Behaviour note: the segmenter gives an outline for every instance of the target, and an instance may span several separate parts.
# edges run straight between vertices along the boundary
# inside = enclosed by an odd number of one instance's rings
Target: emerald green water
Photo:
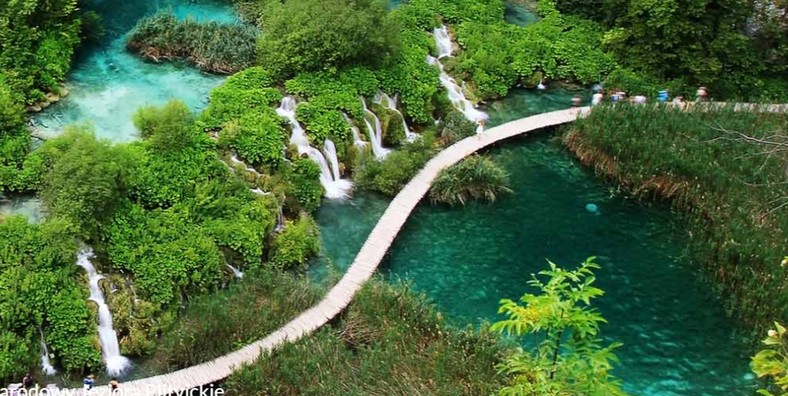
[[[752,395],[755,384],[748,366],[748,350],[737,337],[708,285],[701,282],[694,264],[682,256],[685,232],[673,219],[669,209],[660,205],[646,205],[620,195],[615,187],[597,180],[544,132],[538,136],[517,139],[491,150],[492,159],[510,171],[514,193],[491,205],[475,204],[453,209],[422,204],[416,209],[394,244],[380,270],[389,277],[409,279],[415,290],[426,293],[457,326],[495,320],[499,298],[517,298],[526,291],[529,275],[544,268],[546,258],[565,266],[573,266],[592,254],[603,267],[598,273],[598,285],[607,291],[596,303],[609,322],[602,330],[607,341],[617,340],[625,344],[617,353],[622,362],[615,371],[629,393],[636,395]],[[383,198],[361,194],[347,204],[327,203],[316,214],[323,233],[324,253],[337,267],[345,269],[388,203]],[[498,123],[535,112],[564,107],[571,93],[553,93],[555,98],[540,97],[538,92],[519,91],[492,107],[491,119]],[[593,215],[584,208],[587,203],[596,203],[600,211]]]

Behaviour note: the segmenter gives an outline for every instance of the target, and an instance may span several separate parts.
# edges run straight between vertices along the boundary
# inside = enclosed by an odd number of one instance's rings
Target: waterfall
[[[325,157],[319,150],[311,146],[305,132],[296,119],[295,110],[297,105],[295,100],[292,96],[288,96],[282,99],[280,107],[276,109],[277,114],[287,119],[291,126],[292,130],[290,139],[290,143],[296,145],[300,155],[305,154],[319,165],[321,172],[320,180],[321,184],[325,190],[325,196],[330,199],[339,199],[348,197],[349,193],[352,188],[352,183],[347,180],[341,179],[332,174],[331,170]]]
[[[130,367],[130,361],[125,357],[120,354],[120,349],[116,333],[112,326],[112,318],[108,306],[105,302],[103,293],[99,285],[99,281],[105,277],[97,273],[95,268],[89,259],[94,254],[90,248],[79,253],[77,259],[77,265],[85,270],[89,276],[90,301],[94,301],[98,306],[98,331],[102,352],[103,359],[107,369],[107,373],[111,376],[117,376],[122,374]]]
[[[43,333],[40,327],[38,328],[41,338],[40,344],[41,350],[41,362],[40,366],[42,370],[42,373],[48,376],[52,376],[57,373],[56,369],[53,367],[50,361],[49,353],[44,337]]]
[[[374,157],[379,160],[385,158],[390,151],[382,146],[382,124],[378,117],[371,111],[367,107],[366,103],[362,97],[361,99],[365,115],[364,114],[364,119],[369,135]]]
[[[340,173],[339,164],[335,144],[330,139],[326,138],[324,142],[324,147],[323,151],[331,166],[333,180],[340,180]]]
[[[277,218],[277,224],[274,231],[278,233],[284,230],[285,226],[285,218],[283,212],[283,207],[279,206]]]
[[[395,112],[399,115],[402,120],[403,128],[405,132],[407,141],[412,141],[418,138],[419,135],[411,131],[408,126],[404,118],[404,116],[397,108],[397,97],[391,98],[386,93],[379,91],[374,98],[374,102]]]
[[[229,264],[226,264],[226,265],[233,273],[235,277],[239,279],[243,278],[244,274],[244,273],[235,267]]]
[[[546,86],[544,85],[542,80],[540,78],[540,81],[537,86],[537,89],[540,90],[545,90],[546,88]]]
[[[235,153],[233,153],[231,157],[231,161],[235,164],[240,164],[244,166],[247,172],[249,172],[255,174],[256,176],[260,176],[260,174],[253,168],[249,166],[244,162],[239,159]]]
[[[438,51],[438,59],[445,57],[451,56],[453,51],[453,44],[446,25],[441,26],[443,27],[433,29],[433,33]]]
[[[343,113],[343,116],[350,126],[352,133],[354,141],[354,145],[360,148],[366,147],[368,143],[362,139],[361,138],[359,129],[355,126],[347,115],[347,114]]]
[[[440,71],[439,79],[441,83],[448,92],[448,96],[454,108],[463,113],[468,120],[478,124],[477,133],[481,132],[483,128],[483,122],[489,118],[487,114],[475,108],[473,104],[466,98],[461,87],[456,82],[453,78],[446,73],[442,64],[437,58],[427,55],[427,63],[438,66]],[[442,28],[435,29],[433,33],[436,44],[439,50],[439,58],[451,56],[451,39],[448,34],[445,24]],[[445,51],[448,46],[448,52]]]
[[[266,192],[262,190],[258,187],[259,188],[251,189],[249,191],[257,195],[264,196],[271,195],[271,192]]]

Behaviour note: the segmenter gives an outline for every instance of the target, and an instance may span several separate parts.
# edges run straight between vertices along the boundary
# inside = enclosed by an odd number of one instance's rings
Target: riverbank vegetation
[[[637,195],[647,195],[669,200],[688,222],[690,231],[690,250],[725,300],[728,311],[736,314],[745,327],[756,330],[758,335],[777,318],[788,318],[788,268],[780,265],[788,245],[788,190],[785,170],[788,163],[785,147],[788,119],[787,115],[756,112],[734,112],[731,107],[691,112],[667,108],[639,106],[598,107],[586,118],[578,120],[563,137],[564,142],[583,162],[592,166],[600,173],[622,183]]]
[[[444,203],[451,206],[464,205],[468,202],[473,200],[492,203],[501,195],[512,191],[509,187],[509,178],[507,172],[487,157],[474,155],[464,159],[457,164],[443,170],[434,181],[429,192],[429,199],[434,203]]]
[[[223,24],[215,22],[204,23],[189,19],[179,21],[173,14],[162,13],[141,19],[133,30],[126,44],[129,50],[137,53],[143,58],[157,63],[167,61],[187,61],[203,71],[220,74],[232,74],[253,65],[256,57],[256,41],[258,34],[257,28],[244,24]]]
[[[367,395],[371,394],[402,395],[431,394],[486,395],[496,392],[503,384],[503,376],[496,374],[495,365],[502,361],[503,351],[508,350],[490,331],[461,330],[449,327],[443,317],[424,297],[414,293],[405,285],[392,286],[381,280],[373,280],[364,286],[340,320],[295,343],[286,344],[260,360],[232,375],[224,385],[228,393],[238,395],[253,393],[285,395],[316,394]]]

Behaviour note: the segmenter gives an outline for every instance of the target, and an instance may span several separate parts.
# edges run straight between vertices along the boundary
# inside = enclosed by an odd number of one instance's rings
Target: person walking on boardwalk
[[[95,384],[95,379],[94,375],[89,375],[84,379],[83,380],[83,387],[85,391],[88,391],[92,389]]]
[[[31,389],[34,385],[35,382],[33,376],[29,373],[28,373],[23,377],[22,382],[24,390],[25,389]]]
[[[696,102],[701,102],[706,100],[708,94],[707,91],[706,87],[702,86],[700,86],[696,92]]]
[[[109,381],[110,392],[113,394],[117,393],[119,388],[119,382],[116,378],[112,378],[110,382]]]
[[[604,97],[602,90],[598,90],[597,92],[593,94],[592,99],[591,105],[594,106],[600,105]]]
[[[577,108],[578,107],[581,105],[582,99],[579,95],[575,95],[571,100],[572,106],[573,107]]]

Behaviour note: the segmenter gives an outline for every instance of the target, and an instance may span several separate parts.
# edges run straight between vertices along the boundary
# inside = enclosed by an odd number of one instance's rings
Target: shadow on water
[[[421,204],[407,222],[381,269],[389,277],[409,279],[415,290],[426,293],[453,322],[460,326],[498,320],[497,309],[500,298],[519,298],[526,290],[530,274],[545,268],[547,258],[564,266],[573,266],[589,256],[596,255],[602,268],[598,273],[598,285],[607,292],[596,304],[610,323],[603,327],[603,337],[625,343],[618,353],[621,363],[615,373],[623,380],[625,389],[633,395],[750,395],[755,385],[748,366],[748,351],[743,341],[738,338],[709,286],[700,281],[695,265],[683,256],[686,233],[675,223],[669,209],[661,204],[645,204],[619,195],[616,187],[599,181],[546,133],[514,140],[490,150],[491,158],[509,171],[514,192],[492,205],[472,204],[460,209]],[[323,231],[324,253],[338,268],[345,270],[389,200],[362,194],[347,204],[328,203],[316,215]],[[492,122],[498,124],[524,116],[567,107],[571,92],[517,90],[501,101],[488,105]],[[585,208],[589,204],[597,205],[598,213],[591,213]]]
[[[66,98],[35,116],[34,120],[41,125],[44,133],[51,135],[59,133],[65,125],[77,122],[90,121],[94,126],[98,136],[117,141],[128,141],[137,138],[137,133],[131,121],[131,116],[136,109],[145,105],[159,105],[173,99],[180,99],[195,111],[205,107],[208,92],[223,81],[222,77],[205,74],[186,65],[174,64],[157,65],[145,62],[125,49],[126,35],[142,17],[169,10],[181,19],[190,18],[202,21],[216,21],[224,23],[236,23],[237,19],[226,3],[205,1],[197,3],[186,0],[140,0],[124,1],[96,0],[88,2],[84,8],[98,12],[102,17],[107,30],[100,42],[85,46],[77,52],[76,59],[66,85],[70,93]]]

